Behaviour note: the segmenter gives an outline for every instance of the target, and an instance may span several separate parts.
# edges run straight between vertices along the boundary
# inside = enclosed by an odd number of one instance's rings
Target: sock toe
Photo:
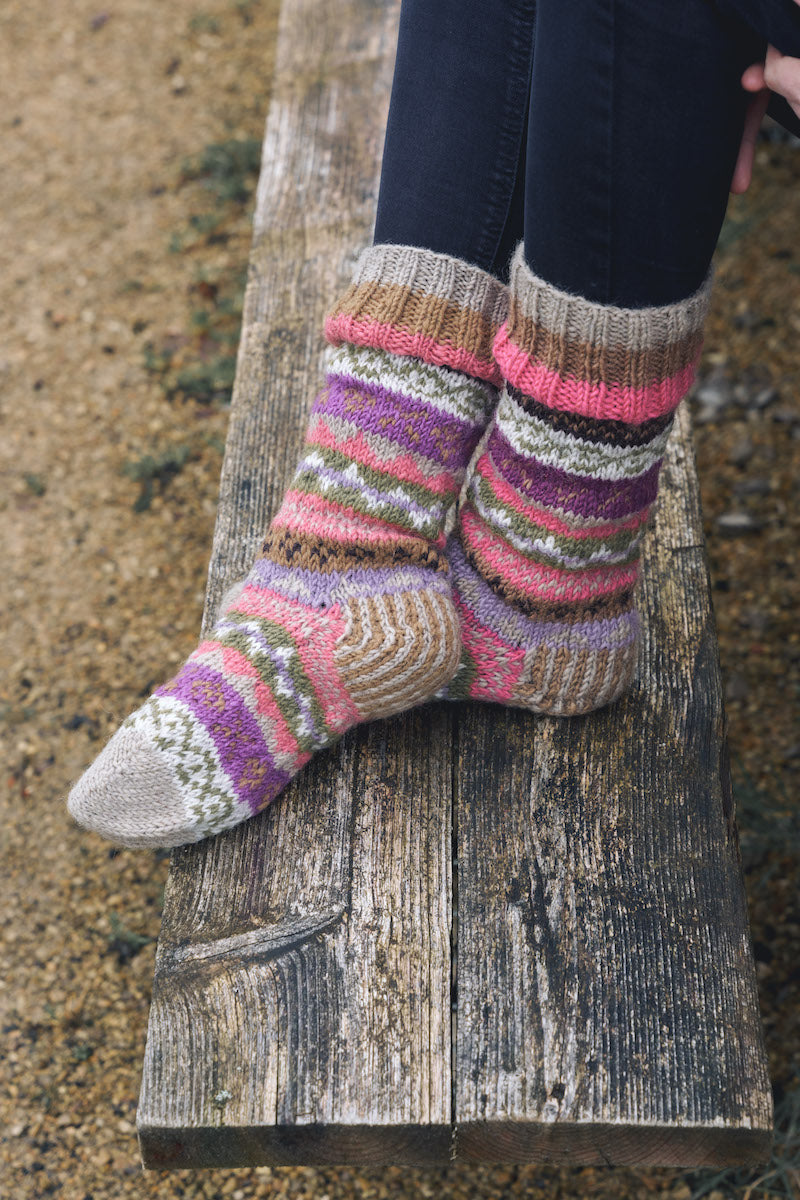
[[[77,823],[123,846],[168,848],[196,841],[232,827],[254,811],[238,794],[231,779],[220,760],[219,753],[207,731],[180,702],[165,696],[154,696],[128,718],[71,791],[66,805]]]
[[[200,836],[188,811],[175,774],[166,758],[134,724],[127,723],[118,730],[104,750],[72,789],[67,802],[70,813],[79,824],[119,845],[134,847],[168,847],[195,840]]]

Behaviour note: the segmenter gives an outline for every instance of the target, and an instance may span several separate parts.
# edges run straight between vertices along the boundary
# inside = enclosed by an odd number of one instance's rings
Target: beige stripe
[[[671,305],[633,309],[601,304],[559,290],[534,274],[524,260],[523,246],[520,242],[512,261],[510,289],[522,314],[532,320],[535,326],[562,335],[568,342],[628,348],[638,352],[652,348],[681,342],[702,330],[709,307],[712,287],[711,273],[698,291],[686,299]]]
[[[378,244],[364,250],[358,260],[352,282],[357,285],[366,282],[400,285],[417,294],[424,294],[445,299],[458,306],[482,313],[490,323],[498,326],[505,320],[508,301],[508,288],[492,275],[478,267],[451,256],[416,247],[398,245]]]

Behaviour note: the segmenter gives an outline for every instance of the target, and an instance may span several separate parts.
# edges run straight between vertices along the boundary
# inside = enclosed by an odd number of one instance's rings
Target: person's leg
[[[524,154],[536,0],[403,0],[396,61],[384,149],[374,242],[419,246],[467,261],[502,279],[507,279],[510,257],[523,232]]]
[[[493,423],[468,484],[457,543],[450,550],[465,650],[461,667],[447,694],[502,701],[556,714],[584,712],[615,699],[629,684],[635,664],[638,622],[633,603],[639,554],[673,412],[692,382],[709,295],[708,268],[724,213],[747,100],[738,82],[759,40],[707,0],[539,0],[528,138],[526,210],[525,239],[512,267],[510,315],[494,346],[506,385]]]

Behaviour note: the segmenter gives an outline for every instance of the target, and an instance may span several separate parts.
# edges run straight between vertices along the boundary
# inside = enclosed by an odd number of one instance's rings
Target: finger
[[[800,59],[782,55],[776,50],[772,46],[768,47],[764,70],[766,86],[784,97],[796,112],[800,106]]]
[[[743,194],[748,188],[752,178],[752,170],[759,129],[768,105],[769,95],[768,91],[764,90],[754,96],[748,104],[740,147],[729,191],[735,194]]]
[[[756,92],[763,90],[766,85],[764,77],[764,63],[755,63],[746,69],[741,78],[741,85],[745,91]]]

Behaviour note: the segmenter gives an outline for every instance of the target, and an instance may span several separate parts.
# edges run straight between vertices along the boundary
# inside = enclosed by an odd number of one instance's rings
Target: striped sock
[[[373,247],[363,255],[354,284],[329,318],[325,331],[333,343],[326,383],[313,406],[302,459],[282,505],[268,529],[260,556],[211,632],[176,675],[126,721],[72,791],[68,805],[77,822],[124,846],[175,846],[228,830],[267,805],[318,749],[330,745],[355,723],[396,713],[428,699],[452,677],[462,650],[444,547],[467,464],[497,399],[494,386],[462,373],[465,361],[489,375],[495,370],[490,347],[506,309],[504,287],[478,269],[429,252],[399,247]]]
[[[519,246],[512,267],[509,317],[495,341],[494,351],[506,382],[495,416],[470,470],[456,532],[448,548],[462,631],[462,662],[445,695],[452,699],[471,697],[558,715],[581,714],[613,701],[630,685],[636,662],[638,622],[633,596],[642,539],[657,492],[658,476],[675,409],[689,388],[700,352],[710,284],[684,302],[658,308],[627,310],[593,303],[559,291],[531,274]]]

